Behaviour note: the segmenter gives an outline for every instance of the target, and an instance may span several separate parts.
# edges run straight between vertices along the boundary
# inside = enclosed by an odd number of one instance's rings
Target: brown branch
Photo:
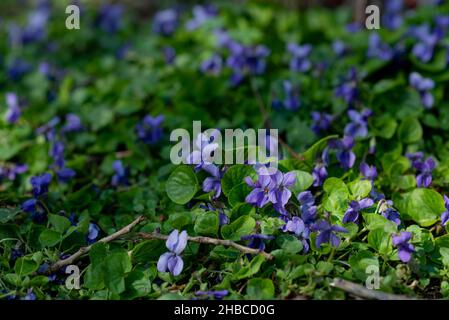
[[[387,293],[373,289],[369,289],[359,284],[356,284],[349,281],[338,278],[335,278],[330,285],[336,288],[338,288],[351,294],[354,296],[365,299],[378,300],[413,300],[410,298],[402,295],[398,295]]]
[[[244,253],[257,255],[258,254],[262,255],[268,260],[274,259],[272,255],[266,252],[244,246],[230,240],[225,240],[207,237],[200,236],[194,237],[188,236],[188,241],[199,243],[207,244],[220,245],[232,247]],[[148,239],[166,240],[169,236],[158,233],[138,233],[139,238]]]
[[[82,256],[90,251],[93,245],[88,245],[90,246],[80,248],[78,251],[66,259],[60,260],[51,265],[47,272],[48,273],[52,273],[58,270],[63,267],[74,263],[78,259]],[[136,225],[145,220],[145,216],[139,216],[138,218],[128,225],[114,233],[101,239],[97,242],[106,243],[110,242],[130,232]]]

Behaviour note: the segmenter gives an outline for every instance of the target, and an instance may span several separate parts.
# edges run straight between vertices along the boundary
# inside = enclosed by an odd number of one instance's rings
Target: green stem
[[[332,250],[327,260],[327,262],[331,262],[332,261],[336,251],[336,248],[332,248]]]

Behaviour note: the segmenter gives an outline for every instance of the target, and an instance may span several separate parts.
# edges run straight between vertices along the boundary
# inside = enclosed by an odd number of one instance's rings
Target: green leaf
[[[316,157],[318,153],[322,152],[327,145],[329,140],[338,138],[338,135],[332,135],[323,138],[318,141],[314,144],[306,151],[302,154],[304,158],[304,161],[307,162],[310,167],[312,167]]]
[[[261,233],[264,234],[270,235],[275,233],[281,227],[285,224],[285,222],[278,218],[274,218],[270,217],[261,221],[260,224],[261,229]]]
[[[237,273],[233,275],[233,279],[235,280],[239,280],[243,279],[248,278],[258,273],[262,264],[265,260],[265,258],[261,255],[257,255],[246,265],[240,269]]]
[[[230,191],[228,199],[229,202],[232,207],[236,207],[238,205],[242,203],[245,203],[245,198],[251,191],[253,189],[244,182],[236,186]]]
[[[441,214],[445,209],[443,197],[437,192],[431,189],[422,188],[418,188],[409,193],[406,198],[407,213],[409,217],[421,226],[426,227],[430,226],[437,222]]]
[[[349,189],[351,193],[354,198],[359,200],[364,198],[368,196],[371,190],[372,186],[370,181],[366,180],[357,180],[348,184]]]
[[[311,174],[307,172],[298,170],[293,171],[296,175],[296,180],[294,185],[291,189],[291,190],[294,194],[298,194],[303,191],[307,190],[313,183],[313,178]]]
[[[199,188],[197,178],[191,167],[183,165],[175,169],[169,177],[166,183],[166,191],[169,198],[174,202],[178,204],[185,204],[192,199]]]
[[[338,190],[340,189],[345,191],[348,192],[348,189],[346,185],[341,179],[333,177],[326,179],[323,185],[323,190],[328,193],[332,193],[333,191]]]
[[[111,291],[115,293],[120,293],[125,291],[125,275],[131,270],[132,266],[130,261],[129,256],[126,251],[121,251],[119,252],[114,252],[110,254],[105,258],[104,269],[104,281],[107,288]]]
[[[19,275],[19,276],[23,276],[28,275],[34,272],[39,268],[39,264],[34,260],[30,257],[21,257],[16,260],[14,268],[15,273]]]
[[[223,177],[221,181],[222,190],[224,195],[229,196],[230,191],[236,186],[244,182],[244,178],[248,176],[254,176],[255,170],[251,166],[245,165],[234,165],[227,170]]]
[[[224,225],[221,230],[221,233],[224,239],[227,239],[235,241],[239,241],[242,236],[246,235],[251,234],[256,224],[254,218],[247,216],[242,216],[236,220],[228,225]]]
[[[423,131],[420,123],[417,119],[413,117],[409,117],[409,118],[404,119],[401,123],[398,129],[398,135],[400,140],[405,143],[413,143],[421,140],[422,138]]]
[[[365,250],[366,251],[361,251],[354,255],[349,258],[349,263],[353,271],[355,276],[360,280],[365,281],[368,275],[367,268],[372,266],[379,267],[379,263],[378,259],[374,254],[369,251]]]
[[[216,212],[204,212],[200,214],[199,214],[195,222],[194,229],[195,232],[200,235],[207,235],[216,236],[218,231],[219,225],[219,220],[218,213]]]
[[[54,246],[60,242],[62,238],[62,234],[59,232],[53,230],[47,229],[40,234],[39,239],[40,244],[45,247],[50,247]]]
[[[0,208],[0,223],[6,223],[13,220],[17,214],[21,212],[21,210],[17,208]]]
[[[276,242],[280,247],[282,249],[287,253],[294,254],[298,253],[303,249],[303,245],[299,239],[292,235],[282,235],[277,237]]]
[[[346,210],[349,197],[349,191],[347,186],[342,180],[337,178],[332,177],[325,180],[323,186],[323,190],[327,193],[323,199],[323,205],[326,210],[341,218]]]
[[[54,228],[57,231],[61,233],[68,229],[71,225],[70,221],[65,217],[61,216],[62,215],[49,214],[48,217],[48,219],[50,223]]]
[[[108,254],[108,248],[106,244],[101,242],[96,242],[98,243],[93,244],[89,253],[89,257],[92,264],[96,265],[100,264],[104,262],[104,260]]]
[[[133,299],[145,296],[149,294],[152,290],[151,283],[150,279],[147,278],[144,273],[138,270],[134,270],[127,274],[125,279],[126,291],[121,295],[126,299]]]
[[[175,229],[182,229],[186,226],[192,223],[193,223],[194,217],[194,216],[193,212],[189,211],[183,211],[185,212],[180,212],[172,213],[169,217],[169,218],[167,222]]]
[[[376,251],[385,256],[387,256],[392,253],[393,250],[392,245],[392,241],[391,236],[392,232],[387,231],[383,228],[378,228],[370,231],[368,235],[368,242]]]
[[[131,257],[133,263],[143,263],[156,262],[161,254],[166,251],[165,242],[158,240],[147,240],[140,243],[135,246],[132,252]]]
[[[380,228],[382,228],[387,232],[393,233],[397,231],[397,226],[394,222],[387,219],[381,215],[380,214],[370,213],[362,213],[365,223],[366,221],[366,226],[368,230],[372,230]]]
[[[246,292],[247,296],[249,299],[260,300],[273,299],[275,290],[273,283],[270,279],[255,278],[248,280]]]
[[[96,265],[90,264],[92,265],[89,265],[84,276],[83,286],[88,289],[93,290],[100,290],[104,288],[104,275],[105,273],[103,268],[103,264]]]
[[[387,139],[391,139],[394,135],[396,131],[398,124],[396,120],[389,115],[385,114],[380,116],[373,119],[374,130],[373,130],[375,135],[382,138]]]
[[[449,248],[445,247],[441,247],[440,249],[439,247],[439,252],[442,258],[442,262],[447,268],[449,265]]]

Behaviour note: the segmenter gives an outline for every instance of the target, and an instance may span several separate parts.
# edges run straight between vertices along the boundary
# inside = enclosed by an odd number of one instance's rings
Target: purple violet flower
[[[416,72],[412,72],[409,77],[409,82],[411,87],[418,91],[419,94],[424,107],[428,109],[432,108],[434,104],[434,98],[431,92],[431,90],[436,86],[433,80],[429,78],[423,78],[420,74]]]
[[[319,164],[315,166],[312,172],[312,176],[314,180],[313,185],[313,186],[317,187],[322,185],[326,179],[328,175],[326,167],[322,164]]]
[[[214,193],[213,198],[215,199],[219,197],[221,193],[222,188],[221,187],[221,180],[225,172],[224,169],[221,169],[216,166],[212,164],[207,164],[202,166],[202,169],[212,175],[212,177],[207,177],[203,182],[203,191],[205,192],[209,192],[214,191]]]
[[[413,55],[423,63],[429,62],[433,57],[435,48],[437,44],[440,39],[438,33],[432,32],[429,24],[425,24],[420,26],[412,28],[410,33],[419,41],[413,46],[412,51]]]
[[[31,289],[28,289],[27,294],[20,300],[36,300],[37,298],[35,294],[33,292],[33,288],[29,288]]]
[[[286,80],[283,82],[284,94],[284,99],[283,104],[286,110],[296,110],[300,107],[300,102],[296,90],[294,90],[293,86],[290,81]]]
[[[19,105],[19,100],[16,94],[14,93],[8,92],[10,93],[6,93],[6,103],[8,107],[8,109],[5,115],[5,119],[8,123],[12,124],[16,123],[19,119],[21,115],[21,109]]]
[[[248,195],[245,200],[246,202],[258,207],[261,208],[270,202],[275,204],[277,200],[276,195],[276,184],[269,175],[259,175],[257,181],[253,182],[250,177],[246,177],[245,181],[249,186],[253,188],[253,189]]]
[[[89,223],[88,232],[86,236],[87,242],[89,245],[95,243],[99,235],[100,229],[97,225],[93,223]]]
[[[226,61],[226,65],[232,69],[233,73],[230,80],[232,86],[237,86],[242,82],[247,74],[254,75],[259,75],[265,73],[266,63],[265,59],[270,53],[269,49],[263,45],[251,46],[245,46],[233,40],[229,40],[226,44],[230,52],[230,54]]]
[[[358,77],[357,72],[355,68],[351,68],[345,78],[335,89],[334,93],[336,97],[341,97],[348,105],[351,109],[357,99],[358,95]]]
[[[381,212],[381,215],[387,219],[394,222],[395,224],[399,226],[401,224],[400,215],[395,209],[389,207],[387,208]]]
[[[153,24],[153,32],[154,32],[163,36],[171,36],[175,31],[178,26],[179,22],[179,18],[178,13],[175,9],[166,9],[156,13],[154,17]]]
[[[332,115],[324,112],[320,112],[314,111],[311,113],[312,119],[312,124],[311,128],[317,135],[324,131],[328,130],[334,118]]]
[[[175,229],[170,234],[166,242],[166,246],[169,251],[161,255],[158,261],[157,266],[157,270],[160,272],[167,272],[167,270],[174,276],[178,276],[182,271],[184,263],[180,255],[184,250],[187,244],[188,236],[186,231],[179,232],[179,231]]]
[[[289,172],[285,174],[278,170],[275,174],[271,175],[271,178],[274,183],[275,194],[276,196],[276,200],[273,204],[276,211],[285,216],[287,213],[285,206],[290,198],[292,193],[289,189],[291,187],[295,184],[296,180],[296,176],[294,172]]]
[[[287,51],[291,54],[290,65],[290,70],[296,72],[305,72],[311,69],[311,63],[309,59],[312,50],[312,46],[309,44],[300,45],[293,43],[289,43],[287,46]]]
[[[123,166],[123,164],[121,160],[115,160],[113,164],[113,168],[115,172],[111,180],[111,184],[114,186],[118,186],[121,185],[126,186],[129,184],[128,180],[129,170]]]
[[[72,169],[64,167],[57,171],[57,176],[59,181],[65,183],[67,183],[76,176],[76,172]]]
[[[370,34],[369,41],[369,45],[367,53],[367,57],[370,58],[376,58],[385,61],[389,61],[393,58],[394,54],[394,50],[387,44],[383,42],[382,41],[378,33],[375,32]]]
[[[352,149],[354,146],[354,141],[353,137],[349,136],[345,136],[339,140],[333,140],[329,141],[329,146],[333,149],[337,150],[337,159],[340,163],[343,168],[347,169],[352,168],[355,162],[356,157]]]
[[[340,246],[340,239],[337,235],[337,233],[346,233],[349,231],[345,228],[337,225],[331,225],[325,220],[320,220],[313,225],[313,230],[319,232],[319,233],[316,239],[316,247],[320,248],[323,243],[330,243],[331,246],[336,247]]]
[[[222,299],[229,294],[229,291],[227,290],[211,290],[209,291],[199,291],[195,292],[195,295],[198,296],[205,296],[212,297],[215,299],[220,300]]]
[[[28,213],[33,221],[37,223],[41,223],[45,221],[45,217],[46,217],[44,208],[42,206],[39,202],[39,201],[33,198],[22,203],[21,208],[24,212]]]
[[[393,246],[397,247],[398,249],[398,254],[399,258],[402,262],[407,263],[410,261],[412,253],[415,252],[414,246],[408,242],[412,239],[412,233],[404,231],[401,231],[399,235],[392,235],[392,240]]]
[[[395,30],[401,27],[403,20],[402,14],[403,4],[404,0],[390,0],[385,2],[385,7],[383,12],[382,23],[385,27],[391,30]]]
[[[200,69],[202,73],[207,74],[217,75],[220,73],[222,66],[222,58],[218,55],[216,54],[211,57],[205,60],[201,63]]]
[[[449,199],[445,194],[444,197],[444,201],[445,209],[446,209],[441,215],[441,224],[444,228],[448,222],[449,220]]]
[[[265,245],[264,241],[274,239],[274,236],[267,235],[263,234],[252,234],[250,235],[246,235],[241,237],[241,240],[246,241],[244,240],[249,240],[248,247],[260,250],[261,251],[265,250]]]
[[[14,81],[17,81],[21,79],[24,75],[30,71],[31,71],[31,65],[27,62],[23,60],[16,58],[7,66],[7,73],[10,78]]]
[[[13,45],[22,44],[27,44],[42,41],[46,36],[46,30],[48,21],[50,17],[50,1],[39,1],[37,7],[30,12],[27,18],[27,24],[22,28],[16,25],[12,25],[9,30],[9,35],[10,41]]]
[[[339,40],[336,40],[332,42],[332,49],[335,54],[337,57],[341,57],[345,55],[348,50],[348,49],[346,45],[343,41]]]
[[[345,224],[350,222],[358,224],[359,220],[359,215],[360,211],[369,207],[373,205],[374,203],[372,199],[368,198],[364,198],[363,200],[357,201],[354,200],[350,202],[349,207],[345,213],[342,222]]]
[[[0,181],[4,178],[6,178],[11,181],[13,181],[16,179],[17,175],[22,174],[28,171],[28,166],[25,164],[11,164],[13,165],[2,167],[0,167]]]
[[[157,143],[161,139],[163,131],[161,126],[164,119],[165,119],[163,115],[159,115],[155,117],[148,115],[141,121],[136,124],[135,129],[137,135],[140,140],[149,145]]]
[[[186,29],[191,31],[197,29],[209,20],[217,16],[218,12],[217,8],[215,6],[211,5],[204,6],[202,5],[195,5],[192,10],[193,14],[193,18],[186,23]]]
[[[351,121],[349,124],[347,124],[344,130],[345,135],[350,136],[354,138],[358,137],[365,138],[368,134],[368,118],[372,115],[372,111],[369,109],[364,109],[363,111],[359,112],[355,110],[349,110],[348,115]]]
[[[62,133],[75,132],[81,131],[83,128],[80,117],[78,115],[71,113],[70,113],[66,115],[65,120],[65,124],[62,128],[61,131]]]
[[[419,173],[416,177],[416,181],[417,185],[420,189],[422,187],[426,188],[430,186],[432,182],[432,172],[435,167],[436,167],[436,163],[432,157],[428,157],[425,161],[414,161],[413,160],[412,165]]]
[[[170,46],[165,46],[163,49],[163,55],[166,63],[170,65],[174,63],[176,56],[176,52],[174,48]]]
[[[37,129],[36,132],[37,134],[41,134],[45,136],[46,141],[54,141],[56,136],[56,127],[60,122],[61,121],[59,117],[53,117],[49,122],[42,126]]]
[[[121,5],[117,4],[104,4],[100,9],[98,15],[96,19],[96,24],[99,28],[108,33],[114,33],[118,31],[122,28],[122,17],[124,9]]]
[[[373,165],[371,166],[364,162],[363,161],[360,165],[360,172],[364,178],[368,180],[373,181],[377,178],[378,175],[376,167]]]
[[[52,175],[49,173],[45,173],[39,176],[34,176],[30,178],[30,182],[32,186],[32,189],[34,197],[37,198],[44,195],[48,192],[48,188],[52,178]]]
[[[219,130],[215,129],[208,135],[201,133],[196,137],[194,146],[194,150],[187,156],[186,163],[196,165],[195,168],[196,171],[200,170],[204,165],[212,163],[214,152],[219,148],[219,144],[215,142],[218,138],[220,134]]]

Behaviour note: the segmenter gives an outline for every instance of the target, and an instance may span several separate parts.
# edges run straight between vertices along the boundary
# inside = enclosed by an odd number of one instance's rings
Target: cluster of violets
[[[59,128],[58,126],[61,122],[60,117],[55,117],[49,121],[46,125],[42,126],[37,129],[37,133],[44,135],[46,139],[50,144],[49,154],[53,160],[53,162],[50,168],[55,171],[59,181],[65,183],[69,182],[76,174],[74,170],[66,166],[65,153],[66,144],[65,142],[67,134],[83,130],[83,126],[78,115],[70,113],[65,116],[64,125]]]
[[[162,128],[162,124],[165,118],[163,115],[160,115],[153,117],[147,114],[135,127],[136,134],[139,139],[145,143],[151,145],[159,142],[162,137],[163,132]]]
[[[427,63],[431,61],[438,46],[440,43],[442,46],[442,40],[447,32],[449,25],[449,15],[444,16],[442,15],[437,15],[434,20],[435,27],[434,25],[433,29],[430,24],[424,24],[417,26],[412,26],[409,30],[409,35],[417,41],[413,47],[412,50],[413,55],[420,61],[423,63]],[[447,50],[447,46],[445,49]]]
[[[270,203],[285,223],[280,230],[296,235],[301,240],[305,253],[310,249],[310,233],[317,232],[315,247],[327,243],[336,248],[341,244],[339,234],[349,232],[344,227],[330,223],[329,219],[319,219],[314,197],[311,191],[300,192],[296,199],[299,203],[298,212],[287,206],[292,196],[291,189],[297,180],[294,173],[277,171],[269,176],[258,171],[257,181],[246,176],[245,181],[252,189],[244,201],[260,208]],[[347,104],[349,123],[345,126],[343,138],[330,140],[313,169],[314,187],[321,186],[328,175],[327,168],[330,164],[330,151],[334,152],[337,160],[343,169],[348,170],[354,167],[357,158],[353,150],[356,139],[368,137],[368,121],[372,114],[371,109],[365,108],[357,111],[361,75],[352,67],[335,88],[334,94]],[[271,50],[262,44],[249,46],[233,40],[225,30],[214,30],[220,48],[226,49],[226,54],[215,53],[201,63],[200,72],[210,75],[219,75],[225,65],[232,71],[230,82],[232,86],[239,86],[247,77],[263,74],[267,67],[267,59]],[[81,120],[76,114],[66,114],[64,125],[58,116],[37,130],[50,144],[50,155],[54,161],[51,167],[60,182],[66,183],[75,176],[74,170],[67,168],[64,154],[66,134],[83,130]],[[411,52],[421,63],[429,63],[433,58],[436,50],[444,47],[443,39],[449,27],[449,16],[436,16],[433,26],[427,24],[411,27],[407,35],[416,40]],[[362,210],[372,207],[376,201],[384,201],[387,205],[381,207],[379,214],[400,226],[401,222],[399,212],[395,210],[391,201],[383,199],[383,195],[376,193],[374,183],[378,175],[375,167],[362,162],[360,166],[360,172],[364,179],[371,181],[373,187],[370,198],[351,201],[342,219],[342,223],[359,223]],[[50,1],[40,1],[35,10],[31,12],[24,26],[9,25],[9,39],[12,45],[24,45],[45,40],[51,10]],[[181,255],[187,244],[187,231],[172,230],[166,242],[167,252],[161,255],[157,264],[158,272],[169,272],[174,276],[180,275],[185,265]],[[46,208],[44,202],[53,176],[49,172],[30,178],[33,197],[22,204],[22,210],[28,213],[35,222],[45,221]],[[309,44],[288,43],[286,49],[289,59],[289,67],[292,72],[304,73],[312,70],[311,56],[314,48]],[[402,42],[392,46],[383,41],[379,34],[372,32],[368,41],[367,58],[389,61],[404,53]],[[95,21],[95,26],[108,33],[118,32],[122,27],[123,6],[116,4],[107,4],[102,6]],[[152,117],[148,115],[135,125],[136,137],[146,144],[153,145],[161,140],[163,116]],[[203,192],[211,192],[215,201],[222,194],[221,181],[226,169],[218,167],[206,159],[202,159],[195,169],[204,171],[210,175],[203,182]],[[179,9],[167,9],[157,13],[153,20],[153,32],[169,38],[181,25]],[[406,155],[417,172],[416,183],[418,187],[429,187],[432,182],[432,172],[436,165],[432,157],[425,159],[422,152]],[[423,105],[427,110],[434,105],[434,98],[431,91],[436,87],[434,81],[413,71],[409,76],[409,85],[419,93]],[[387,1],[382,23],[389,29],[396,30],[403,25],[403,0]],[[192,18],[186,22],[185,29],[192,32],[218,15],[217,9],[213,6],[195,6],[192,10]],[[282,106],[287,110],[297,110],[301,105],[299,94],[290,80],[283,80],[283,101],[273,100],[273,106]],[[411,232],[402,231],[392,237],[392,243],[398,250],[399,259],[405,263],[409,262],[415,249],[410,243],[412,236]],[[7,110],[5,120],[10,124],[16,124],[22,115],[23,105],[15,92],[5,94]],[[196,140],[197,149],[188,157],[192,163],[203,154],[209,154],[217,148],[213,133],[209,138],[201,135]],[[333,115],[324,112],[312,111],[312,129],[317,135],[327,131],[335,119]],[[7,66],[7,73],[12,80],[18,80],[33,68],[25,61],[15,57]],[[111,179],[112,186],[129,186],[129,171],[119,159],[113,163],[114,174]],[[265,250],[265,241],[272,240],[273,236],[258,234],[242,236],[242,241],[249,241],[248,247]],[[0,178],[15,179],[16,175],[27,171],[27,165],[14,164],[0,168]],[[62,73],[43,61],[38,70],[50,80],[61,79]],[[198,291],[195,295],[220,299],[228,294],[227,290],[213,291]],[[343,41],[335,41],[332,46],[334,52],[339,58],[350,50]],[[87,238],[89,244],[95,242],[101,232],[97,225],[90,223]],[[449,219],[449,198],[444,196],[445,210],[441,215],[441,225],[446,226]],[[167,46],[163,49],[166,63],[173,63],[176,53],[172,47]],[[229,222],[223,212],[208,203],[207,210],[220,212],[220,226]],[[32,300],[37,298],[30,290],[25,299]],[[352,24],[350,32],[357,32],[361,28]],[[69,216],[72,225],[76,225],[76,215]]]
[[[9,36],[9,40],[12,46],[24,45],[41,41],[45,39],[47,34],[47,25],[50,18],[51,12],[51,2],[48,0],[41,0],[37,2],[35,9],[30,12],[27,18],[26,24],[24,26],[20,26],[14,23],[13,23],[8,26]]]
[[[434,98],[430,90],[432,90],[435,86],[433,79],[422,77],[418,72],[412,72],[409,77],[409,82],[410,86],[418,92],[421,98],[422,103],[425,108],[428,109],[432,108],[434,104]]]
[[[8,92],[5,96],[8,109],[5,115],[5,119],[8,123],[12,124],[16,123],[19,119],[22,113],[22,108],[19,102],[19,99],[16,93]]]
[[[30,214],[32,219],[36,222],[40,223],[44,221],[46,217],[46,212],[45,205],[43,201],[47,194],[49,185],[52,179],[52,175],[49,173],[45,173],[38,176],[34,176],[30,178],[30,182],[32,186],[32,190],[33,198],[25,201],[22,205],[22,210],[25,212]]]
[[[231,39],[228,33],[223,30],[216,30],[215,32],[219,46],[227,48],[229,52],[228,58],[224,59],[217,53],[212,55],[201,63],[200,69],[203,73],[216,75],[220,73],[223,66],[227,65],[233,71],[230,81],[232,85],[239,85],[244,79],[246,75],[255,75],[262,74],[266,68],[266,58],[271,51],[263,45],[251,46],[245,46]],[[432,56],[436,44],[444,36],[449,25],[449,16],[437,16],[435,19],[434,38],[439,40],[431,41],[432,45],[426,43],[425,39],[431,39],[428,25],[412,27],[408,34],[419,41],[411,51],[419,57],[430,54],[430,58],[422,58],[423,62],[428,62]],[[378,33],[372,32],[369,38],[367,53],[367,57],[387,61],[392,60],[395,56],[405,54],[402,40],[393,47],[382,41]],[[290,58],[289,66],[292,72],[307,72],[313,67],[310,58],[313,48],[310,44],[304,44],[288,43],[286,47]],[[358,97],[358,86],[359,76],[355,68],[351,68],[346,77],[335,89],[335,95],[344,99],[350,108],[354,107]],[[179,13],[173,9],[167,9],[157,14],[155,20],[156,32],[167,35],[171,35],[179,23]],[[398,0],[386,5],[383,21],[387,27],[394,30],[402,26],[402,14],[403,0]],[[430,91],[435,85],[427,79],[419,79],[414,71],[410,76],[410,85],[420,93],[424,107],[429,108],[433,105],[433,97]],[[296,110],[300,105],[300,100],[289,80],[283,82],[285,99],[281,101],[275,98],[272,103],[274,107],[283,106],[288,110]],[[332,119],[325,115],[312,113],[312,128],[317,132],[327,129]],[[214,9],[198,6],[193,11],[203,12],[199,15],[205,20],[214,18],[218,12]],[[341,41],[334,41],[333,46],[334,51],[339,57],[349,50],[347,46]],[[164,49],[170,61],[174,58],[173,48]],[[160,32],[166,29],[171,32]]]

